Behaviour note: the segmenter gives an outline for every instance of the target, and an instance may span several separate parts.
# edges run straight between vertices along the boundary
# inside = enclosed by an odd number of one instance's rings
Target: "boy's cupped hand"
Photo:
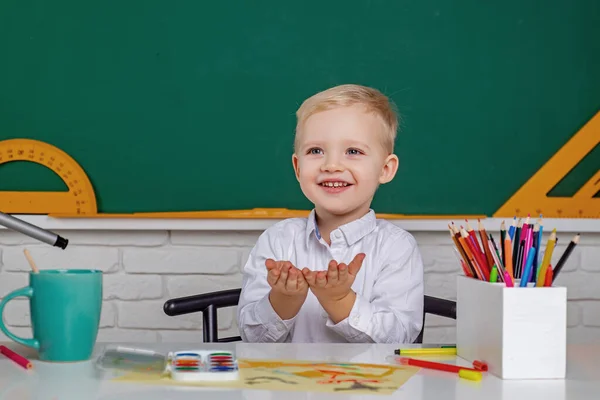
[[[330,261],[327,271],[312,271],[307,268],[303,268],[302,272],[311,290],[319,300],[336,301],[341,300],[349,294],[352,285],[362,265],[365,255],[364,253],[359,253],[354,258],[347,266],[344,262],[339,264],[334,260]]]
[[[272,259],[267,259],[265,263],[268,272],[267,276],[267,280],[273,291],[279,292],[281,294],[289,296],[306,296],[308,289],[308,285],[301,271],[288,261],[276,261]]]

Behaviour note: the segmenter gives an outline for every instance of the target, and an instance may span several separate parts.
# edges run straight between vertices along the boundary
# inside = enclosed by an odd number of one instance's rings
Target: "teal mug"
[[[102,305],[102,272],[98,270],[70,269],[60,269],[56,270],[41,270],[37,273],[29,272],[29,286],[14,291],[5,296],[0,303],[0,330],[9,338],[18,343],[37,350],[40,360],[54,362],[72,362],[89,360],[93,352],[97,337]],[[32,338],[28,339],[18,337],[10,332],[3,323],[2,318],[5,305],[15,297],[29,297],[32,334]]]

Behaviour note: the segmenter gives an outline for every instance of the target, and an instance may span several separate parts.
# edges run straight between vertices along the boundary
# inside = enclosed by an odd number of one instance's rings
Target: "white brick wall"
[[[17,233],[0,229],[0,299],[10,291],[26,285],[29,267],[22,250],[27,247],[40,268],[96,268],[104,271],[104,301],[98,341],[177,342],[202,342],[202,319],[200,314],[171,317],[165,316],[162,306],[167,299],[212,291],[239,287],[242,279],[241,268],[260,232],[208,231],[74,231],[56,232],[70,239],[70,245],[66,251],[51,247]],[[600,340],[600,234],[585,234],[556,283],[568,287],[568,341],[588,342]],[[412,232],[417,240],[424,258],[426,294],[455,300],[455,278],[460,269],[452,250],[450,240],[445,232]],[[15,334],[30,337],[28,301],[19,298],[7,306],[3,319]],[[429,315],[426,321],[425,342],[455,342],[455,321]],[[238,335],[235,308],[219,310],[220,336]],[[573,234],[561,233],[553,264],[561,254]],[[8,340],[0,332],[0,341]]]

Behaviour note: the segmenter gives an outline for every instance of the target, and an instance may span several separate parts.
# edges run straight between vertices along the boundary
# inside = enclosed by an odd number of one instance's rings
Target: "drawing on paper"
[[[120,381],[173,386],[171,385],[248,389],[339,393],[352,393],[391,394],[399,388],[420,369],[409,366],[378,364],[368,364],[321,362],[286,360],[266,360],[238,359],[240,379],[232,382],[178,382],[164,376],[159,378],[146,375],[142,373],[129,373],[117,378]]]

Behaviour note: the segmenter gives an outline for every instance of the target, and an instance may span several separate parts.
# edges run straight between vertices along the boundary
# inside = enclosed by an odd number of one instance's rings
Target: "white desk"
[[[419,400],[458,399],[462,400],[479,399],[491,400],[496,399],[511,400],[540,398],[544,400],[573,400],[598,398],[600,394],[600,345],[568,346],[567,380],[513,381],[502,381],[489,374],[484,374],[483,380],[476,382],[459,379],[455,374],[422,369],[391,396],[363,394],[359,395],[308,393],[287,391],[237,390],[162,387],[115,382],[104,379],[93,366],[92,362],[57,364],[44,363],[36,360],[35,353],[12,343],[1,343],[30,359],[34,364],[34,369],[28,371],[0,355],[0,400],[92,400],[133,400],[200,399],[221,400],[230,399],[273,400],[283,398],[287,400],[306,399],[320,400],[327,399],[380,399],[385,398]],[[234,350],[239,358],[274,358],[342,362],[384,363],[386,356],[392,354],[397,345],[342,344],[330,345],[307,344],[303,345],[289,344],[186,344],[176,343],[138,344],[122,343],[126,345],[152,349],[163,352],[197,348],[223,348]],[[469,365],[463,359],[457,359],[456,364]],[[101,349],[105,344],[99,343],[96,350]]]

